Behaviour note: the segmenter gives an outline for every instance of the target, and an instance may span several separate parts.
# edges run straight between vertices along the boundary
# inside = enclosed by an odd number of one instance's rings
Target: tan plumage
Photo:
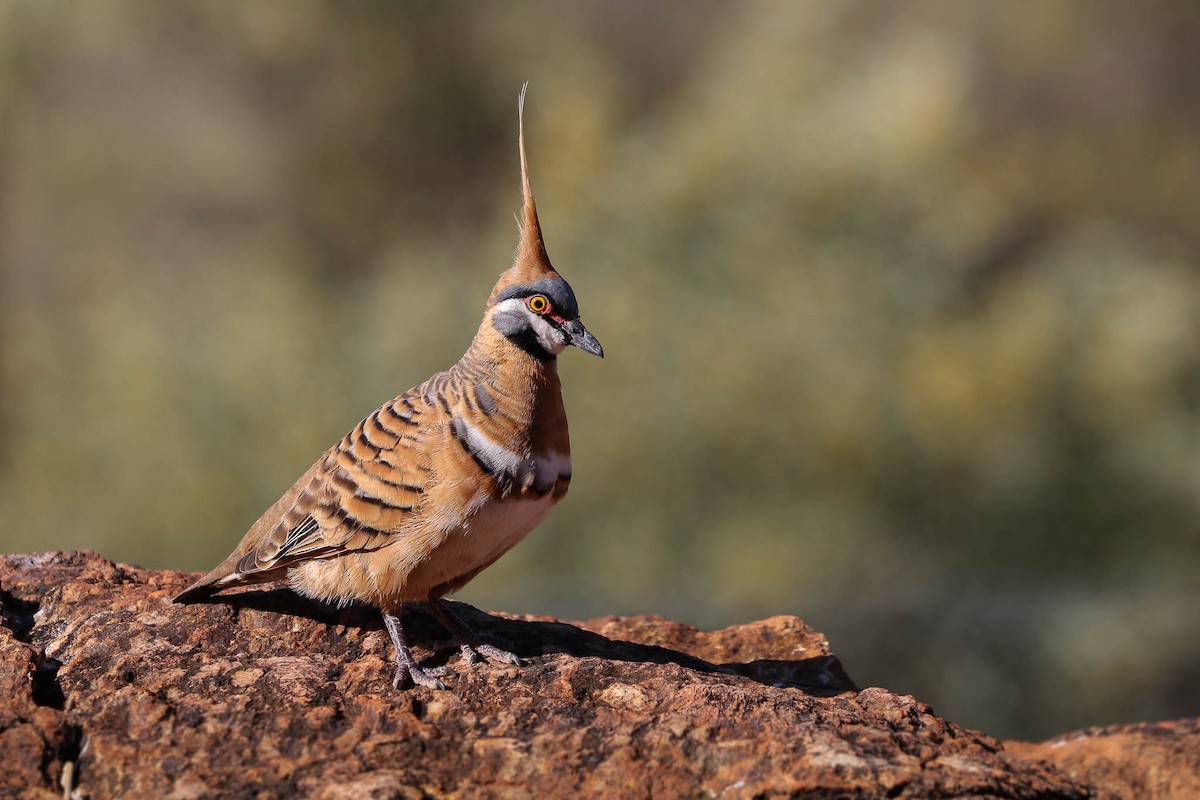
[[[524,537],[566,492],[571,478],[570,446],[555,357],[568,343],[602,356],[600,345],[581,324],[572,290],[551,265],[543,243],[530,184],[521,123],[519,137],[524,205],[519,245],[513,265],[502,274],[492,292],[480,328],[466,353],[454,366],[384,404],[332,447],[252,526],[228,558],[176,598],[177,603],[198,600],[229,587],[287,579],[298,592],[332,602],[364,601],[380,606],[397,649],[397,685],[409,674],[419,684],[440,687],[440,682],[411,659],[398,613],[404,602],[423,602],[459,636],[466,632],[437,599],[461,587]],[[476,652],[516,663],[516,657],[492,647],[463,643],[464,654],[473,659]]]

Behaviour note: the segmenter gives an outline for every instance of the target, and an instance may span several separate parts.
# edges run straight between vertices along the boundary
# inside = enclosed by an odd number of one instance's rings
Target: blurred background
[[[917,695],[951,720],[1001,736],[1037,738],[1088,725],[1200,714],[1200,79],[1200,6],[1192,2],[673,2],[379,3],[300,0],[189,4],[128,0],[85,4],[13,0],[0,4],[0,541],[5,552],[81,548],[148,567],[207,570],[322,451],[378,404],[455,361],[474,334],[489,290],[517,243],[516,94],[527,79],[530,162],[550,256],[573,285],[607,359],[566,352],[561,361],[577,477],[567,501],[524,543],[459,595],[482,608],[577,618],[654,612],[710,629],[790,613],[825,632],[857,682]]]

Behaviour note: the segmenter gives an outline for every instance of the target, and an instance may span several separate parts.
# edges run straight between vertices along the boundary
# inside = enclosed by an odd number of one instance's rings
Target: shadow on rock
[[[757,658],[744,662],[717,663],[668,646],[613,639],[573,624],[550,619],[512,618],[489,614],[462,602],[452,602],[453,609],[481,640],[494,643],[525,659],[561,652],[575,657],[658,664],[674,664],[697,672],[745,677],[768,686],[798,688],[811,695],[826,697],[857,689],[835,656],[827,655],[796,659]],[[310,600],[285,587],[217,595],[198,602],[206,604],[225,604],[234,608],[259,610],[310,619],[326,625],[340,625],[378,631],[384,627],[378,610],[361,604],[342,608]],[[404,623],[413,643],[433,648],[437,653],[424,662],[431,665],[444,663],[455,649],[445,629],[416,603],[405,606]]]

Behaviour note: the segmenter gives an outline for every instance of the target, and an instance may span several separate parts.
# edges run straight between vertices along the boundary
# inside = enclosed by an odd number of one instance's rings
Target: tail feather
[[[237,584],[236,559],[231,556],[172,599],[174,603],[189,603],[203,600],[208,598],[225,588]]]
[[[210,597],[220,591],[220,587],[197,582],[174,597],[172,603],[183,604],[201,601]]]
[[[227,588],[266,583],[287,579],[287,569],[283,568],[244,573],[237,571],[238,553],[236,553],[173,598],[173,603],[188,603],[202,601]]]

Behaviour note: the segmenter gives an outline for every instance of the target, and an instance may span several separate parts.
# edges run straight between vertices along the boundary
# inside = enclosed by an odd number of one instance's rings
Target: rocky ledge
[[[1200,796],[1200,727],[1196,720],[1084,732],[1044,744],[1004,743],[939,718],[927,704],[880,689],[856,689],[822,636],[794,617],[780,617],[709,633],[655,617],[611,618],[579,623],[487,614],[462,606],[462,615],[527,661],[523,667],[461,664],[455,651],[425,648],[445,634],[419,609],[405,619],[419,657],[455,668],[450,691],[393,690],[390,643],[375,614],[367,609],[332,610],[305,601],[287,590],[248,591],[196,606],[173,606],[170,600],[193,576],[115,564],[91,553],[53,553],[0,558],[0,754],[0,796],[45,797],[265,798],[574,797],[1189,797]]]

